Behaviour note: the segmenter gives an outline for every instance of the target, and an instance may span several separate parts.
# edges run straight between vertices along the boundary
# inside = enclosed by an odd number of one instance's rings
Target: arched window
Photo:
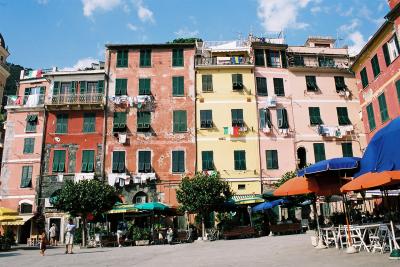
[[[306,167],[307,163],[306,156],[306,149],[303,147],[299,147],[297,150],[297,157],[298,169],[302,169],[302,168]]]
[[[33,207],[31,204],[27,203],[21,203],[20,206],[20,212],[21,214],[26,213],[32,213]]]
[[[136,193],[133,199],[133,203],[138,204],[142,203],[146,203],[148,198],[147,194],[145,192],[139,191],[141,192]]]

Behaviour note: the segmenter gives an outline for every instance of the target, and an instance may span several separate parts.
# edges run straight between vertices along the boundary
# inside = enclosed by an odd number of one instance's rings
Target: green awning
[[[151,202],[147,203],[143,203],[135,205],[136,208],[140,210],[155,211],[165,211],[169,209],[170,209],[170,207],[162,203],[158,202]]]
[[[234,204],[239,205],[252,204],[265,202],[261,195],[255,194],[247,194],[245,195],[235,195],[231,197],[230,201],[236,203]]]
[[[138,209],[132,204],[115,204],[111,210],[106,213],[110,214],[125,213],[133,213],[138,211]]]

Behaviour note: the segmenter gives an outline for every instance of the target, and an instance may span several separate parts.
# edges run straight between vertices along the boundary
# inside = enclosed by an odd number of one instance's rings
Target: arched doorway
[[[148,202],[148,197],[146,193],[142,191],[139,192],[134,195],[132,203],[133,202],[135,204],[145,203]]]
[[[299,147],[297,150],[297,165],[298,169],[302,169],[302,168],[306,167],[307,163],[306,154],[306,149],[303,147]]]

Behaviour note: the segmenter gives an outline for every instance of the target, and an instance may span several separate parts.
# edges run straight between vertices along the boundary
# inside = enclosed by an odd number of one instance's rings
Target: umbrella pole
[[[351,254],[356,253],[358,252],[353,245],[350,230],[350,224],[348,210],[346,206],[346,203],[344,203],[345,215],[346,221],[347,233],[347,237],[349,242],[348,243],[348,248],[346,249],[346,253]],[[345,194],[343,195],[345,202],[347,202],[347,199]]]
[[[313,217],[316,217],[317,229],[317,233],[318,245],[314,248],[319,249],[323,249],[327,248],[324,244],[322,239],[321,230],[320,232],[319,218],[316,206],[316,195],[315,198],[313,202],[313,207],[315,216]]]

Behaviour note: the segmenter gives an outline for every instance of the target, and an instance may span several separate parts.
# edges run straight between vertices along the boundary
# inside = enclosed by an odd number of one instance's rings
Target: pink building
[[[48,82],[42,76],[42,71],[22,71],[19,90],[17,96],[9,96],[5,108],[7,111],[6,134],[5,134],[0,183],[0,206],[6,207],[14,210],[18,210],[23,219],[20,226],[13,226],[16,232],[17,242],[26,243],[27,238],[36,230],[32,218],[37,210],[38,199],[36,193],[40,183],[39,179],[41,164],[41,155],[45,116],[44,103],[44,95],[48,86]]]
[[[276,181],[285,173],[318,161],[335,157],[350,156],[361,156],[365,144],[362,126],[359,116],[359,107],[354,76],[349,70],[350,60],[347,49],[334,47],[335,39],[323,37],[310,37],[304,46],[287,46],[283,44],[283,40],[277,39],[266,42],[254,42],[253,46],[255,57],[255,76],[256,80],[260,127],[260,151],[262,180],[268,185]]]

